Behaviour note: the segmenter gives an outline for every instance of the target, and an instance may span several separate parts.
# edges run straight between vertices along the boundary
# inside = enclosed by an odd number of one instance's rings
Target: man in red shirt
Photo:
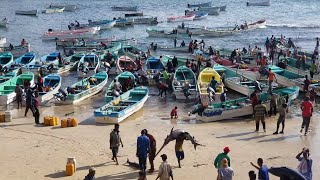
[[[154,137],[150,134],[148,133],[147,129],[144,129],[146,133],[146,136],[149,138],[150,142],[150,146],[149,159],[150,167],[149,171],[151,174],[154,170],[154,161],[156,153],[156,141]]]
[[[308,78],[308,75],[305,75],[304,86],[303,90],[305,91],[303,92],[308,92],[310,84],[311,84],[311,82]]]
[[[271,68],[269,68],[268,80],[269,84],[269,91],[273,90],[272,89],[272,83],[275,79],[277,81],[275,74],[271,71]]]
[[[309,100],[311,99],[308,97],[307,96],[305,100],[301,105],[301,107],[303,120],[300,132],[302,133],[304,126],[305,128],[305,135],[307,135],[308,130],[311,118],[313,111],[313,105]]]
[[[172,108],[171,115],[171,119],[174,118],[176,119],[178,117],[177,112],[177,108],[176,106],[173,110]]]

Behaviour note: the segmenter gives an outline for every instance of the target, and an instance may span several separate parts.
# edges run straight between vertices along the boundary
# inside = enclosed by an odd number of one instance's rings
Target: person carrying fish
[[[184,134],[185,133],[181,133],[176,139],[175,149],[176,155],[178,162],[179,168],[181,168],[181,160],[185,159],[184,158],[183,143],[186,138]]]

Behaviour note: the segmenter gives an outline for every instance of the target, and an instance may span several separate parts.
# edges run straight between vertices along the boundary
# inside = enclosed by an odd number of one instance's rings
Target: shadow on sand
[[[257,133],[253,131],[249,131],[251,132],[246,132],[240,133],[230,134],[223,136],[215,137],[218,138],[231,138],[235,137],[249,135],[250,134]]]
[[[263,142],[269,142],[282,141],[288,139],[296,138],[300,136],[301,135],[289,135],[287,136],[283,136],[269,139],[257,141],[260,143]]]

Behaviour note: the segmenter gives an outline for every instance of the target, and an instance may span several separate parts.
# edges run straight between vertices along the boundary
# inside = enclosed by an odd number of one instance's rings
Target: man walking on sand
[[[178,161],[179,168],[181,168],[181,163],[180,163],[184,158],[183,143],[185,139],[185,137],[183,133],[182,133],[177,137],[175,147],[176,156]]]
[[[230,159],[228,155],[228,154],[230,151],[229,147],[225,147],[223,150],[223,153],[218,154],[214,161],[214,165],[215,167],[218,171],[218,175],[219,177],[219,173],[221,165],[222,159],[224,159],[224,157],[227,161],[229,168],[230,166]],[[217,178],[218,180],[218,177]]]
[[[308,97],[306,97],[304,102],[301,105],[302,114],[303,120],[300,132],[302,133],[303,132],[303,128],[305,128],[305,134],[303,135],[307,135],[310,122],[313,112],[313,105],[309,100],[311,99]]]
[[[170,180],[170,176],[172,180],[173,180],[173,176],[172,169],[171,165],[167,162],[167,156],[166,154],[162,154],[161,156],[162,160],[163,161],[159,167],[159,172],[157,177],[156,180],[160,178],[160,180]]]
[[[259,130],[259,128],[260,120],[263,126],[264,132],[266,132],[265,115],[266,117],[267,111],[266,106],[262,104],[262,102],[263,101],[259,100],[257,105],[254,108],[254,115],[256,123],[256,128],[255,132],[258,132]]]
[[[119,124],[115,124],[114,127],[113,131],[110,134],[110,141],[109,139],[110,144],[110,148],[112,151],[112,160],[116,162],[116,165],[120,164],[118,162],[117,156],[120,144],[120,142],[123,148],[123,144],[119,133],[120,132],[119,129]]]
[[[154,161],[156,153],[156,141],[154,137],[150,134],[148,132],[146,129],[144,129],[146,133],[146,136],[149,138],[150,142],[149,160],[150,166],[149,172],[152,173],[154,170]]]
[[[141,136],[138,137],[137,142],[137,148],[136,155],[139,159],[139,164],[140,170],[145,172],[146,168],[146,160],[148,156],[148,154],[150,150],[150,141],[146,134],[145,130],[142,130],[141,132]]]

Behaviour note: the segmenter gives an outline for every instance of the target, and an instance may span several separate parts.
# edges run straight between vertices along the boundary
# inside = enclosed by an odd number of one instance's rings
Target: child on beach
[[[172,108],[171,115],[171,119],[175,118],[176,120],[178,118],[177,111],[177,105],[173,110]]]

